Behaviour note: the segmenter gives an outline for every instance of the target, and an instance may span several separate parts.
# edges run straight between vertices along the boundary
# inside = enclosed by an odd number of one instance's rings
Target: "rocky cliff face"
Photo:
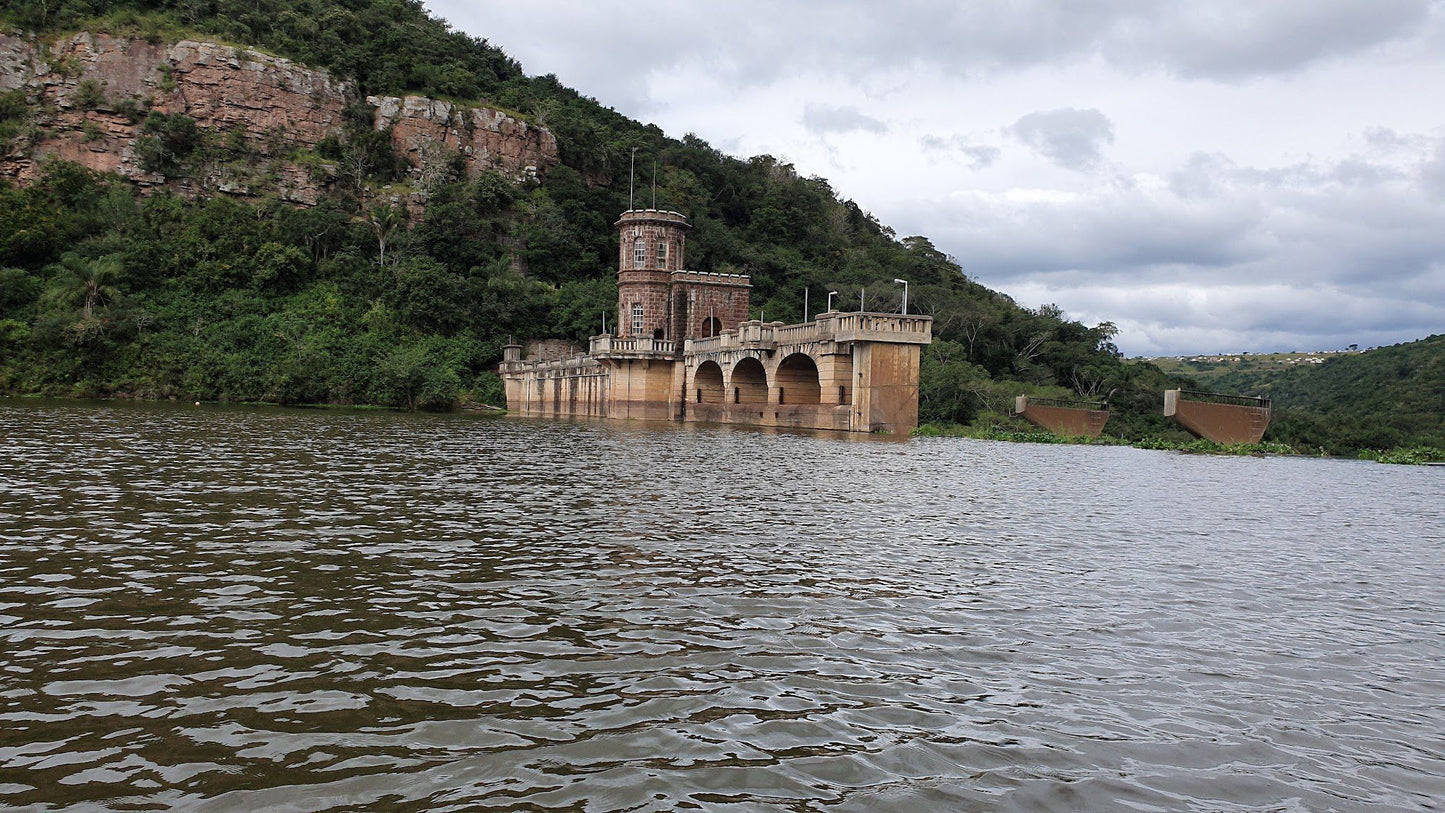
[[[24,92],[34,114],[29,130],[2,148],[0,175],[22,184],[35,180],[45,161],[56,158],[119,174],[145,186],[166,186],[188,194],[216,191],[239,195],[276,194],[297,204],[314,204],[329,184],[347,182],[342,168],[319,160],[296,160],[329,137],[342,138],[347,106],[360,100],[354,85],[284,59],[209,42],[183,41],[168,45],[82,33],[60,42],[45,43],[19,35],[0,35],[0,91]],[[551,132],[492,109],[464,107],[421,97],[367,97],[375,130],[391,130],[393,150],[407,161],[419,189],[438,166],[455,166],[459,157],[468,174],[495,170],[514,178],[533,176],[558,163],[557,146]],[[209,161],[170,176],[148,171],[136,147],[149,111],[190,117],[198,128],[246,145],[248,160]]]

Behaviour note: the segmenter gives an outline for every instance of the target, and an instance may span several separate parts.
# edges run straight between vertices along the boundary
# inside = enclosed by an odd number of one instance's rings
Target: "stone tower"
[[[619,229],[618,304],[618,336],[624,338],[647,338],[680,343],[686,339],[711,337],[748,319],[750,280],[746,275],[687,272],[684,257],[686,231],[690,228],[686,218],[678,212],[634,209],[624,212],[615,225]]]
[[[685,217],[677,212],[635,209],[624,212],[615,225],[619,231],[618,302],[618,336],[629,338],[679,339],[673,331],[671,300],[671,276],[673,271],[684,268],[685,231],[690,228]]]

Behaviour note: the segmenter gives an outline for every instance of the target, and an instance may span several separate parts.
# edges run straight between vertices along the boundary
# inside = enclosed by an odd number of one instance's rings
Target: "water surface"
[[[1445,781],[1445,474],[1439,469],[1282,458],[1214,458],[1135,450],[921,439],[908,442],[711,428],[179,406],[0,404],[0,809],[712,811],[997,810],[1441,810]]]

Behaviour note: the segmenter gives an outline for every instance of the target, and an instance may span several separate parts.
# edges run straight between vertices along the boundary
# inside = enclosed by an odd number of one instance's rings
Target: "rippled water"
[[[7,404],[0,417],[0,809],[711,811],[812,810],[1441,810],[1445,784],[1445,470],[1335,461],[1196,457],[1121,448],[1052,447],[941,439],[897,442],[723,429],[203,407]]]

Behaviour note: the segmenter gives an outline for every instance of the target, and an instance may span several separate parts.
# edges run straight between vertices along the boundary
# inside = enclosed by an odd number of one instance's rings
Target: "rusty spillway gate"
[[[1259,443],[1270,422],[1271,412],[1271,399],[1188,391],[1177,389],[1164,392],[1164,415],[1195,435],[1220,444],[1233,445]]]
[[[1061,437],[1081,437],[1098,438],[1109,418],[1108,404],[1099,402],[1036,398],[1020,395],[1015,399],[1014,414]]]

